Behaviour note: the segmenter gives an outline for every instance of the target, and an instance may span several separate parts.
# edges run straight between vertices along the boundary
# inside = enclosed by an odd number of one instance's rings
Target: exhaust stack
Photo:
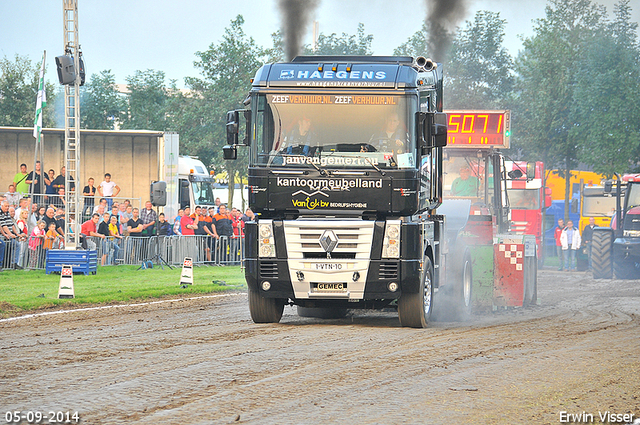
[[[437,68],[437,63],[430,59],[431,58],[426,58],[422,56],[416,57],[413,63],[413,67],[422,72],[429,71],[430,71]]]

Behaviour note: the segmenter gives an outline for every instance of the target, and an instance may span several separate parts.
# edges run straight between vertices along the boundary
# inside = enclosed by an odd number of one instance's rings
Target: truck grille
[[[379,270],[379,279],[398,279],[398,267],[397,263],[381,263]]]
[[[290,259],[319,258],[327,258],[327,254],[320,244],[320,239],[326,230],[332,230],[337,238],[338,243],[331,253],[331,258],[356,259],[369,259],[373,237],[374,221],[340,221],[320,220],[316,221],[308,220],[300,220],[298,221],[284,221],[284,228],[288,255]]]
[[[260,270],[259,275],[263,278],[278,279],[278,270],[276,262],[266,261],[260,261]]]

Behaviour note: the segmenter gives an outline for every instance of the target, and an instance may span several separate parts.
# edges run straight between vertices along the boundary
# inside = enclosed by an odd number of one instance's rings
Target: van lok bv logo
[[[305,208],[311,210],[319,207],[321,208],[325,208],[329,206],[329,202],[317,199],[311,199],[308,197],[303,200],[298,200],[292,199],[292,203],[294,207],[301,208]]]

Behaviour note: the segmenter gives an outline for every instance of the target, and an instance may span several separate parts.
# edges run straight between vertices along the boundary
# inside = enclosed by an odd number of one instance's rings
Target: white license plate
[[[318,292],[347,292],[347,287],[346,283],[318,283],[314,285],[313,291]]]
[[[311,268],[312,270],[323,271],[340,271],[346,269],[346,265],[341,263],[313,263],[311,264]]]

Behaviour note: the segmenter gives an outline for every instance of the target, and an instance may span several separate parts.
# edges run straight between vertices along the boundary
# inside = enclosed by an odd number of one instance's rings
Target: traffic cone
[[[60,281],[59,288],[58,299],[68,298],[74,298],[73,270],[71,265],[63,265],[61,269]]]
[[[183,265],[179,285],[193,285],[193,265],[192,258],[184,257]]]

